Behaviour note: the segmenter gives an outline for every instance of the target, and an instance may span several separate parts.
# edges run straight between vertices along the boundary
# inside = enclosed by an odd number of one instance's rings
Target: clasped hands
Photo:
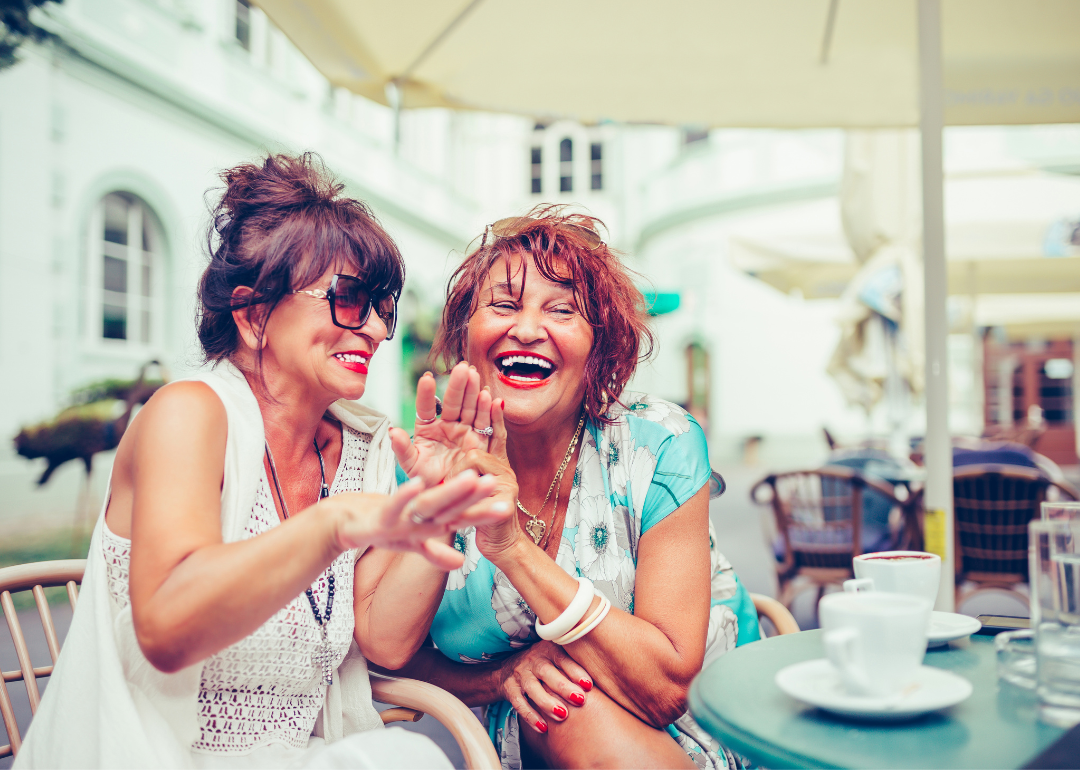
[[[449,533],[470,527],[493,527],[500,532],[517,524],[513,513],[517,492],[516,480],[505,458],[506,431],[502,419],[502,405],[493,405],[489,390],[480,388],[479,375],[464,362],[453,369],[443,403],[442,419],[436,420],[435,378],[428,372],[417,386],[417,430],[413,440],[401,428],[390,429],[391,445],[399,463],[411,479],[390,496],[347,493],[329,498],[319,505],[337,510],[336,545],[340,550],[368,545],[396,550],[418,552],[434,565],[448,572],[462,565],[464,556],[447,543]]]
[[[517,481],[506,455],[507,432],[504,421],[504,401],[493,401],[489,389],[481,387],[479,374],[464,361],[452,369],[443,399],[440,419],[436,419],[436,381],[430,373],[426,373],[417,384],[416,408],[417,420],[413,438],[401,429],[391,429],[392,446],[402,468],[413,480],[421,479],[426,487],[432,487],[473,471],[494,485],[488,497],[492,504],[506,504],[512,513],[496,521],[469,521],[457,527],[477,526],[477,545],[483,555],[490,559],[517,541],[522,534],[513,510],[516,505],[518,490]],[[469,514],[480,513],[478,507]]]

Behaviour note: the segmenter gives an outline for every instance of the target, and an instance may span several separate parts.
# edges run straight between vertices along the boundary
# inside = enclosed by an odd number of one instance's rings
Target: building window
[[[532,194],[538,194],[542,192],[542,147],[531,147],[531,190]]]
[[[91,267],[91,325],[94,335],[103,339],[127,341],[149,346],[156,341],[155,327],[161,292],[161,271],[159,265],[161,250],[160,228],[154,215],[144,203],[129,194],[116,192],[105,196],[98,205],[91,242],[91,253],[94,258]]]
[[[603,190],[603,172],[602,143],[591,143],[590,150],[591,172],[591,190]]]
[[[573,192],[573,141],[569,138],[565,138],[560,141],[560,192]]]
[[[251,47],[251,8],[249,0],[235,0],[235,10],[236,14],[235,25],[235,36],[237,40],[244,49],[250,51]]]

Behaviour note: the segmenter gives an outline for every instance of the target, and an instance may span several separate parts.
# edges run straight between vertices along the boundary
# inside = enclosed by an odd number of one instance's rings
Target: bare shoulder
[[[224,405],[210,386],[199,381],[182,381],[169,384],[159,389],[138,414],[132,426],[136,431],[139,443],[157,444],[161,440],[167,440],[178,448],[193,444],[209,448],[207,444],[220,446],[223,452],[227,433],[227,417]]]

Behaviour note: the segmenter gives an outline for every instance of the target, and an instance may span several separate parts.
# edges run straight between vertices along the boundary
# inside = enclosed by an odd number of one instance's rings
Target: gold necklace
[[[561,479],[580,437],[585,419],[585,414],[583,413],[576,428],[575,433],[558,470],[550,485],[541,507],[535,515],[525,508],[518,499],[517,507],[531,519],[524,527],[536,545],[539,545],[549,527],[549,525],[539,518],[547,504],[554,489]],[[558,497],[556,495],[556,503],[551,518],[552,525],[557,511]]]

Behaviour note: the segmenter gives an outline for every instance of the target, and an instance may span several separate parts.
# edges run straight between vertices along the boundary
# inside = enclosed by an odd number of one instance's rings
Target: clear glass
[[[1052,521],[1061,520],[1080,523],[1080,502],[1076,501],[1056,501],[1041,503],[1041,517],[1043,521]]]
[[[1080,724],[1080,553],[1077,548],[1077,539],[1068,520],[1034,521],[1030,525],[1030,557],[1032,600],[1032,620],[1035,636],[1037,683],[1036,690],[1040,700],[1039,713],[1044,722],[1065,728]]]
[[[1034,631],[1030,629],[1020,629],[1000,633],[995,636],[998,678],[1024,689],[1034,689],[1036,685],[1036,663],[1034,639]]]

